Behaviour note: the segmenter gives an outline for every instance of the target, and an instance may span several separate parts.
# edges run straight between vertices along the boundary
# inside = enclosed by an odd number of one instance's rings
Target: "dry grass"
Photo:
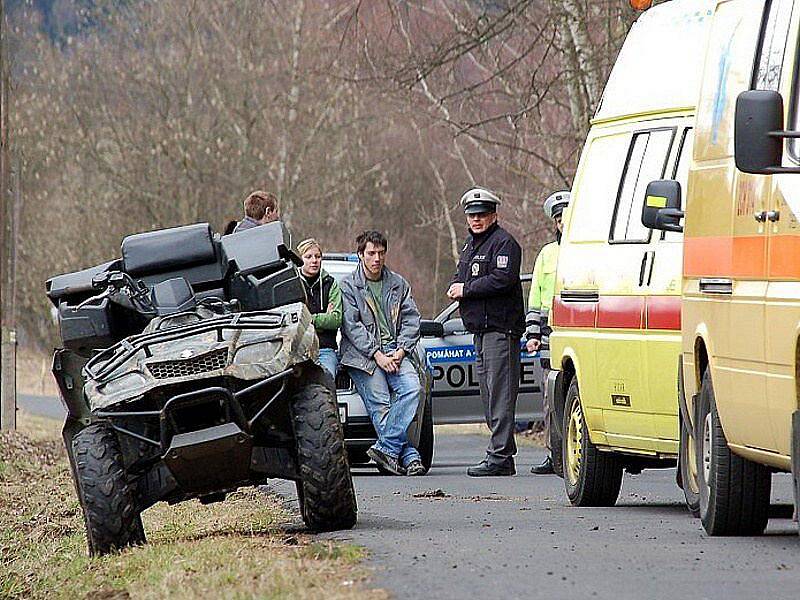
[[[19,431],[0,435],[0,598],[327,598],[386,598],[386,593],[365,588],[365,572],[357,565],[364,553],[358,546],[315,541],[313,537],[297,532],[297,519],[283,504],[280,497],[249,489],[232,494],[225,502],[204,507],[195,500],[170,507],[161,503],[143,514],[149,544],[100,558],[88,558],[82,518],[60,437],[58,423],[20,413]]]

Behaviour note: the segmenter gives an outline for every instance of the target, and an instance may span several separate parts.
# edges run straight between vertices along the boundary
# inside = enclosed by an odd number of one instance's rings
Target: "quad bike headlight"
[[[233,364],[254,364],[268,362],[277,354],[281,347],[281,341],[277,340],[256,343],[241,347],[235,352]]]
[[[99,390],[102,394],[109,395],[115,394],[125,390],[143,385],[146,381],[144,377],[138,372],[131,372],[120,377],[111,380],[101,386]]]

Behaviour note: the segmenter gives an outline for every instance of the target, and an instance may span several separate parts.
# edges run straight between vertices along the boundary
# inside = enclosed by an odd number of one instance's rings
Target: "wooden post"
[[[10,160],[9,101],[11,91],[7,28],[4,1],[0,0],[0,430],[15,429],[16,425],[16,337],[13,306],[13,231],[13,199],[11,187]]]

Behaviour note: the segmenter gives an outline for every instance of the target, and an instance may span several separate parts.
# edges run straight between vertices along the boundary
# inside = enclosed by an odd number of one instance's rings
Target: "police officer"
[[[562,213],[570,203],[570,191],[559,191],[550,195],[544,202],[544,213],[554,222],[556,240],[543,246],[536,259],[533,270],[526,317],[526,350],[531,353],[539,351],[549,350],[549,335],[551,331],[549,324],[549,313],[551,309],[555,285],[557,260],[562,229]],[[543,373],[542,386],[543,391],[544,429],[545,444],[548,450],[548,454],[542,463],[531,468],[533,474],[554,474],[553,452],[561,452],[560,445],[551,438],[550,407],[546,384],[550,368],[549,358],[542,357],[541,361]]]
[[[497,223],[497,210],[500,200],[493,192],[483,188],[472,188],[461,197],[470,235],[461,251],[457,273],[447,293],[448,298],[459,301],[461,315],[466,329],[474,334],[476,365],[481,397],[484,405],[486,422],[491,431],[491,437],[484,460],[467,470],[468,476],[507,476],[515,474],[514,456],[517,450],[514,438],[515,413],[520,373],[520,339],[525,329],[523,296],[520,279],[521,249],[516,240]]]

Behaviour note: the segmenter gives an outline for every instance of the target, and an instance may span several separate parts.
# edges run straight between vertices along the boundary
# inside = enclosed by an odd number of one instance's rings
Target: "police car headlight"
[[[143,385],[146,381],[144,377],[138,372],[132,372],[107,382],[101,386],[99,390],[101,394],[108,395],[115,394],[125,390],[137,387]]]
[[[281,347],[281,341],[271,341],[252,344],[240,348],[235,352],[233,364],[255,364],[269,362],[277,354]]]

